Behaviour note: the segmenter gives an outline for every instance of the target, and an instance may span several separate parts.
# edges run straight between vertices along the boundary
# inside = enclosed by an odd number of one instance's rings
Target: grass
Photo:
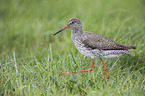
[[[0,2],[0,96],[11,96],[15,95],[20,96],[35,96],[46,95],[50,96],[52,95],[56,96],[60,95],[63,96],[65,95],[70,96],[74,95],[103,96],[144,96],[145,94],[145,35],[144,36],[145,30],[145,4],[144,0],[128,0],[124,1],[120,0],[112,1],[114,0],[94,0],[90,1],[86,0],[74,0],[70,1],[62,0],[2,0]],[[65,71],[70,71],[87,69],[91,67],[91,58],[81,55],[72,43],[70,29],[65,30],[60,34],[54,37],[53,34],[61,28],[67,24],[67,20],[73,17],[78,17],[82,22],[83,26],[83,30],[88,31],[95,32],[103,35],[110,38],[115,41],[126,45],[133,45],[137,46],[137,50],[129,50],[136,55],[133,56],[124,55],[118,59],[116,58],[107,59],[103,59],[108,69],[108,82],[105,81],[105,74],[103,66],[99,59],[95,59],[95,67],[92,72],[64,75],[59,73]]]

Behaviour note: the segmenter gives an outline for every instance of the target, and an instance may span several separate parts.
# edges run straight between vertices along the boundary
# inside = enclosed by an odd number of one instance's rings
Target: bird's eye
[[[76,22],[72,21],[67,25],[71,25],[75,23]]]
[[[75,22],[73,21],[70,23],[73,24]]]

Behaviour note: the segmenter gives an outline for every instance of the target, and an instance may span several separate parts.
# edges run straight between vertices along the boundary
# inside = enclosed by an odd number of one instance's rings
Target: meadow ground
[[[145,1],[143,0],[83,0],[15,0],[0,0],[0,96],[38,96],[42,95],[55,96],[74,96],[84,95],[93,96],[141,96],[145,95],[145,10]],[[90,72],[65,75],[60,74],[60,72],[67,71],[71,71],[87,69],[91,68],[91,58],[83,56],[77,50],[73,44],[71,38],[71,30],[69,29],[66,30],[54,37],[54,33],[66,25],[68,20],[68,19],[75,17],[79,18],[82,22],[83,26],[83,30],[92,32],[100,34],[110,38],[121,44],[138,46],[136,50],[129,50],[136,55],[132,56],[124,55],[119,58],[103,59],[108,69],[108,82],[105,81],[105,72],[100,60],[99,59],[95,59],[94,71]]]

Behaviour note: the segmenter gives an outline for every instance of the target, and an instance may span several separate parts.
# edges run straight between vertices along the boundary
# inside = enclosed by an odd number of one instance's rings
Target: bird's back
[[[135,55],[127,50],[130,49],[134,49],[137,47],[133,46],[128,46],[121,44],[118,43],[102,35],[95,33],[84,31],[82,32],[84,33],[79,36],[74,36],[77,37],[73,40],[76,47],[79,51],[81,53],[86,56],[94,58],[111,58],[121,56],[122,54],[126,54],[133,55],[133,56]]]
[[[83,34],[84,39],[83,42],[87,48],[88,47],[89,47],[93,49],[109,50],[121,50],[134,49],[137,47],[133,46],[128,46],[121,44],[118,43],[104,36],[99,34],[86,31],[84,31]]]

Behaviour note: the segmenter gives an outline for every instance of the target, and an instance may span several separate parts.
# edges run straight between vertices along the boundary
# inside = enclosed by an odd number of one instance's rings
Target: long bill
[[[58,31],[53,35],[55,35],[59,33],[65,29],[69,28],[69,26],[67,24],[66,26]]]

